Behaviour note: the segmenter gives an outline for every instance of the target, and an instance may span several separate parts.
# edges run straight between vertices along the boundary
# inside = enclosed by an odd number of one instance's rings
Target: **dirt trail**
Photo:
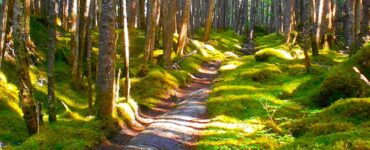
[[[153,123],[152,123],[142,132],[133,137],[128,144],[122,149],[133,150],[170,150],[177,149],[175,150],[193,149],[200,132],[209,121],[206,117],[206,108],[205,103],[208,97],[212,83],[212,80],[217,76],[217,69],[220,63],[219,62],[204,64],[200,70],[200,73],[193,77],[193,82],[189,86],[179,89],[177,96],[179,98],[179,102],[176,108],[164,114],[157,117]]]

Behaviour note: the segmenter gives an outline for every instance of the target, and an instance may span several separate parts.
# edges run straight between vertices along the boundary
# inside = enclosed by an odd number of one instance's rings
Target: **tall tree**
[[[95,18],[96,19],[94,14],[96,11],[96,0],[91,0],[90,2],[90,6],[89,11],[87,28],[86,37],[86,57],[87,67],[86,65],[87,71],[88,90],[88,100],[89,112],[92,113],[93,113],[93,90],[92,83],[93,85],[92,78],[92,37],[92,33],[94,29],[95,22]]]
[[[29,5],[26,5],[28,0],[14,0],[14,5],[13,28],[14,47],[16,55],[17,66],[17,70],[19,82],[19,100],[23,113],[23,117],[26,123],[28,130],[30,134],[34,134],[38,132],[39,126],[37,117],[36,106],[35,101],[33,97],[33,89],[31,81],[29,74],[29,68],[27,48],[27,43],[26,45],[27,38],[26,31],[27,19],[30,19],[25,15],[27,15],[26,10]]]
[[[79,7],[80,8],[78,26],[78,41],[79,39],[78,46],[78,62],[77,73],[76,75],[78,79],[75,87],[76,89],[80,89],[83,75],[83,71],[84,55],[86,51],[86,35],[88,20],[88,12],[90,3],[90,0],[80,0]]]
[[[170,65],[171,57],[171,55],[173,51],[173,39],[175,31],[175,25],[176,19],[175,21],[176,15],[176,9],[175,5],[177,4],[177,0],[162,0],[162,17],[161,21],[162,19],[163,37],[164,54],[163,57],[163,65],[167,67]]]
[[[70,32],[71,36],[71,45],[70,49],[71,49],[72,71],[71,69],[72,81],[73,85],[75,88],[78,87],[79,80],[80,80],[77,72],[78,70],[78,44],[77,25],[77,0],[71,0],[71,28]]]
[[[140,23],[140,27],[144,29],[145,29],[146,25],[146,21],[145,14],[146,10],[145,9],[145,0],[139,0],[139,7]]]
[[[248,38],[248,43],[251,44],[253,43],[254,33],[255,35],[254,30],[257,19],[257,14],[258,0],[252,0],[251,4],[250,15],[249,29]]]
[[[204,38],[203,36],[203,41],[207,42],[209,39],[210,34],[212,27],[213,23],[213,19],[215,11],[215,0],[209,0],[208,16],[207,19],[205,29]]]
[[[301,9],[303,9],[301,14],[302,21],[303,26],[302,30],[303,36],[303,48],[305,59],[305,63],[306,71],[309,72],[310,72],[311,68],[310,59],[308,53],[308,52],[310,48],[310,37],[309,39],[310,31],[311,26],[310,28],[311,22],[310,24],[311,18],[310,20],[311,15],[310,15],[311,13],[312,1],[306,1],[302,0],[301,3]]]
[[[136,16],[137,18],[138,4],[138,0],[130,0],[129,11],[128,24],[129,27],[132,28],[136,27],[136,23],[137,21]],[[128,8],[122,8],[124,9],[128,10],[126,9]],[[126,10],[126,15],[127,13],[127,12]],[[124,11],[123,13],[125,13]]]
[[[49,118],[49,122],[54,122],[58,119],[56,117],[55,94],[55,87],[54,83],[55,77],[54,78],[55,58],[55,52],[56,38],[57,16],[57,12],[56,8],[57,4],[56,0],[50,0],[49,3],[49,19],[48,17],[49,23],[48,50],[48,100]]]
[[[155,46],[156,32],[157,27],[159,23],[160,15],[160,1],[158,0],[152,0],[150,1],[149,2],[150,8],[150,12],[148,18],[148,23],[146,31],[145,45],[144,48],[145,53],[144,54],[144,62],[146,62],[150,59],[152,58],[152,54]]]
[[[349,50],[351,50],[351,54],[352,54],[355,43],[355,26],[354,28],[355,22],[355,14],[354,16],[355,2],[357,0],[347,0],[345,1],[346,5],[346,11],[345,9],[346,15],[345,27],[346,41],[346,48]]]
[[[369,19],[370,15],[369,17],[370,5],[370,1],[368,0],[364,0],[363,3],[363,18],[361,22],[361,27],[360,27],[361,29],[359,39],[360,37],[361,43],[362,44],[366,41],[363,39],[370,35],[369,27],[368,27],[370,24]]]
[[[116,36],[115,38],[116,20],[115,22],[116,14],[115,10],[116,6],[116,0],[102,0],[100,7],[101,14],[100,18],[99,39],[99,61],[96,88],[97,86],[96,93],[96,103],[95,103],[97,111],[97,117],[101,119],[111,119],[114,114],[114,104],[115,92],[114,88],[115,80],[115,58],[116,60],[115,42]]]
[[[186,44],[188,31],[189,17],[190,19],[190,12],[191,0],[185,0],[185,6],[182,19],[181,29],[178,42],[177,51],[180,55],[183,55],[183,51]]]
[[[4,49],[5,43],[7,22],[8,16],[7,17],[8,7],[8,0],[4,0],[2,4],[0,10],[1,8],[0,12],[1,10],[0,19],[0,69],[2,65],[2,61],[5,48]]]
[[[124,56],[125,76],[125,86],[124,91],[125,89],[125,95],[126,101],[129,101],[130,99],[130,84],[129,67],[129,33],[128,29],[127,12],[127,0],[123,0],[123,27],[124,29],[122,33],[123,35],[124,53],[123,51]],[[119,80],[118,78],[117,80]]]

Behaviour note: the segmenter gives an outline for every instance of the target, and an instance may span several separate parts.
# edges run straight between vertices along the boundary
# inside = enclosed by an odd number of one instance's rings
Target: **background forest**
[[[0,0],[0,149],[103,149],[124,148],[135,135],[144,131],[157,117],[175,108],[182,101],[178,96],[178,91],[194,83],[195,77],[207,64],[220,63],[217,77],[212,81],[209,94],[205,103],[207,122],[187,149],[370,149],[370,48],[369,0]]]

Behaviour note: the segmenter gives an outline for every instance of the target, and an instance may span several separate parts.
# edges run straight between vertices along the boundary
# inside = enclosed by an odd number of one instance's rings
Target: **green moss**
[[[350,59],[342,64],[334,68],[329,72],[327,77],[322,84],[319,93],[317,103],[321,106],[327,106],[339,99],[343,98],[358,97],[365,97],[370,96],[370,90],[365,82],[361,80],[360,76],[353,69],[353,67],[357,67],[360,71],[364,72],[364,74],[368,79],[370,76],[366,73],[370,68],[370,66],[366,66],[366,63],[370,57],[370,46],[368,46],[359,51],[359,52]]]
[[[286,60],[290,60],[293,59],[291,55],[287,52],[283,50],[280,50],[271,48],[267,48],[259,51],[255,54],[255,57],[256,61],[276,61],[278,59]]]

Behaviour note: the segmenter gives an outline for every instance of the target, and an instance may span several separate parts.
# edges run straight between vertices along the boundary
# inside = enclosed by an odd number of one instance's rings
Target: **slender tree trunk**
[[[70,29],[71,35],[71,50],[72,68],[71,72],[72,76],[72,81],[74,88],[78,87],[78,84],[80,79],[77,72],[78,70],[78,54],[79,56],[78,47],[78,43],[77,26],[77,0],[71,0],[71,31]]]
[[[309,36],[311,31],[310,30],[310,24],[311,26],[310,19],[311,15],[310,15],[312,10],[311,9],[312,6],[310,1],[307,1],[303,0],[300,2],[304,4],[300,5],[303,6],[301,11],[303,11],[303,13],[301,13],[301,15],[303,26],[302,30],[303,35],[303,39],[304,43],[303,47],[305,59],[305,65],[307,73],[309,73],[311,69],[310,59],[308,53],[308,52],[310,48],[310,40]]]
[[[49,23],[48,50],[48,100],[49,118],[49,122],[54,122],[58,119],[56,117],[55,94],[55,87],[54,83],[55,77],[54,78],[55,58],[55,53],[56,37],[57,17],[57,13],[56,8],[57,4],[56,0],[50,0],[49,7],[49,14],[48,12],[49,18]]]
[[[8,1],[10,0],[4,0],[0,12],[1,10],[0,19],[0,69],[2,65],[3,54],[4,55],[5,46],[6,36],[5,37],[6,33],[7,22],[8,16],[7,17],[8,11]]]
[[[354,51],[355,33],[355,26],[354,28],[355,22],[355,17],[354,12],[355,4],[355,0],[346,0],[346,20],[345,29],[346,27],[345,34],[347,35],[346,42],[346,48],[349,50],[351,50],[351,55]]]
[[[183,55],[183,51],[186,44],[187,38],[187,34],[189,21],[190,15],[190,10],[191,0],[185,0],[185,5],[184,12],[182,20],[181,29],[178,42],[177,53],[180,53],[178,54]]]
[[[136,27],[136,21],[138,6],[137,7],[138,1],[139,0],[129,0],[131,1],[129,7],[130,5],[129,9],[130,11],[128,19],[128,25],[131,29],[132,28]],[[126,13],[127,15],[127,10]],[[125,9],[124,7],[123,9]],[[123,13],[125,13],[124,11]]]
[[[114,103],[115,93],[114,89],[115,79],[115,61],[116,57],[115,46],[116,48],[115,42],[116,36],[115,38],[116,11],[115,13],[116,4],[116,0],[102,0],[100,7],[101,13],[101,17],[99,32],[99,55],[98,77],[96,87],[97,85],[96,96],[96,102],[97,116],[99,119],[108,120],[114,118],[115,107]]]
[[[119,28],[122,29],[123,27],[123,0],[118,0],[118,17],[117,22],[119,23],[117,23]]]
[[[62,19],[61,17],[62,24],[62,29],[63,27],[64,31],[68,31],[68,0],[61,0],[63,1],[62,5],[63,3],[62,10]]]
[[[322,47],[321,44],[321,34],[322,28],[323,12],[324,4],[324,0],[318,0],[316,16],[316,26],[315,31],[316,29],[315,34],[315,40],[314,42],[317,48],[318,49],[320,49]],[[314,57],[315,56],[319,55],[318,51],[319,50],[315,51],[313,53]]]
[[[361,29],[359,39],[361,40],[361,44],[364,44],[365,40],[364,40],[366,37],[367,35],[369,38],[370,34],[369,28],[368,26],[370,25],[369,18],[370,17],[369,14],[370,8],[369,10],[370,5],[370,1],[368,0],[364,0],[363,3],[363,18],[361,24]]]
[[[14,6],[13,27],[14,47],[16,55],[17,66],[17,70],[19,82],[19,101],[24,115],[23,116],[30,134],[34,134],[38,133],[39,125],[37,117],[36,106],[35,101],[33,97],[33,89],[31,81],[29,74],[29,68],[27,52],[27,43],[26,45],[27,38],[26,31],[27,19],[28,19],[26,11],[27,7],[25,0],[15,0]]]
[[[257,9],[258,5],[257,6],[258,0],[252,0],[251,4],[250,15],[250,22],[249,29],[248,42],[249,44],[253,44],[254,33],[254,29],[256,22],[257,18],[256,17],[257,13]]]
[[[139,0],[139,4],[140,18],[140,27],[143,29],[145,29],[146,25],[146,21],[145,14],[146,10],[145,12],[145,0]]]
[[[160,4],[159,0],[151,0],[149,4],[150,4],[150,11],[148,19],[149,19],[147,28],[146,33],[145,43],[144,50],[145,50],[144,57],[144,61],[145,63],[152,57],[151,55],[153,50],[154,50],[156,38],[156,31],[159,21],[160,17]]]
[[[85,39],[86,41],[86,35],[88,20],[88,12],[89,8],[90,0],[80,0],[80,4],[79,21],[79,31],[78,29],[79,34],[78,41],[79,39],[78,46],[78,61],[77,76],[78,78],[75,89],[80,89],[81,87],[81,83],[83,79],[83,65],[84,55],[86,52],[86,44]]]
[[[123,25],[124,29],[123,34],[124,53],[123,53],[124,58],[125,72],[124,71],[125,75],[125,95],[126,101],[129,101],[130,99],[130,84],[129,67],[129,33],[128,29],[127,14],[127,4],[126,0],[123,0]],[[135,11],[136,13],[136,8]],[[134,17],[133,15],[132,17]],[[119,80],[118,78],[117,80]]]
[[[211,32],[213,23],[213,19],[215,11],[215,0],[209,0],[209,4],[208,15],[206,23],[205,32],[203,39],[204,42],[207,42],[209,40],[210,32]]]
[[[88,101],[89,111],[91,115],[93,112],[93,90],[92,83],[93,85],[92,78],[92,62],[91,58],[92,54],[92,33],[94,30],[95,21],[95,17],[94,13],[96,12],[96,2],[95,0],[91,0],[90,3],[89,11],[87,28],[86,37],[86,55],[87,67],[86,65],[87,71],[88,90]]]
[[[162,3],[162,8],[163,12],[162,14],[163,18],[161,22],[162,22],[163,32],[164,56],[163,54],[163,64],[166,68],[167,67],[170,65],[171,61],[171,55],[173,51],[173,34],[175,33],[175,29],[176,7],[173,6],[177,4],[177,0],[163,0]]]

